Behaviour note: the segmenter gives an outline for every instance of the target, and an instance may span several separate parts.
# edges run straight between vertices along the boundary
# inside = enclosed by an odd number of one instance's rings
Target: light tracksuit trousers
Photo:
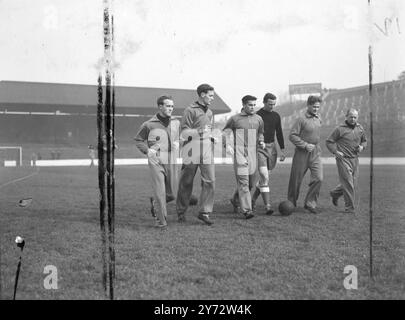
[[[163,161],[157,156],[148,159],[148,164],[150,169],[152,186],[154,193],[154,199],[156,199],[158,207],[156,211],[157,218],[163,223],[166,224],[167,212],[167,203],[166,205],[168,199],[174,200],[176,194],[178,183],[178,178],[179,164],[172,164],[162,163],[168,161]]]
[[[182,165],[177,195],[176,208],[178,214],[184,214],[188,208],[193,189],[194,178],[198,168],[200,168],[201,178],[201,186],[202,188],[199,201],[199,213],[209,214],[213,212],[215,184],[215,169],[213,151],[213,146],[212,141],[208,140],[200,143],[201,149],[199,154],[192,159],[191,163],[185,163]],[[183,147],[183,162],[186,158],[185,154],[187,149]]]
[[[330,192],[331,196],[338,199],[339,197],[343,196],[345,201],[345,210],[355,211],[355,192],[357,185],[359,171],[358,167],[359,163],[358,157],[355,158],[345,158],[341,159],[336,157],[336,162],[338,170],[339,178],[340,183]]]
[[[321,151],[319,145],[317,145],[311,153],[306,150],[301,148],[296,148],[293,158],[288,188],[288,200],[292,202],[296,207],[299,195],[301,183],[308,169],[309,169],[311,173],[309,187],[304,203],[308,207],[316,208],[322,182],[323,178],[323,169],[321,159]]]
[[[244,213],[252,211],[252,203],[251,190],[256,184],[258,179],[257,168],[257,150],[252,150],[247,156],[240,154],[234,157],[234,170],[237,184],[237,188],[233,195],[233,199],[234,203],[238,203],[240,207],[242,213]]]

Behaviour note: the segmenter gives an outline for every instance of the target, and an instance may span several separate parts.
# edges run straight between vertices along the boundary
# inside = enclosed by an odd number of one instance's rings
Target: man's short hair
[[[209,91],[213,91],[214,89],[211,85],[207,84],[202,84],[197,87],[197,93],[199,97],[202,93],[207,93]]]
[[[246,105],[245,104],[249,102],[247,101],[256,101],[257,99],[257,98],[251,95],[245,95],[242,99],[242,104]]]
[[[157,100],[157,105],[159,106],[164,104],[164,100],[169,99],[167,100],[172,100],[173,102],[173,98],[171,96],[167,95],[162,95],[164,96],[160,96]]]
[[[273,94],[271,93],[266,93],[263,98],[263,103],[266,103],[268,99],[275,100],[278,98]]]
[[[316,103],[322,103],[322,100],[320,96],[316,96],[310,95],[307,100],[307,105],[314,105]]]
[[[346,117],[349,116],[350,113],[355,112],[358,114],[359,114],[359,111],[355,108],[351,108],[353,107],[349,108],[348,109],[346,113]]]

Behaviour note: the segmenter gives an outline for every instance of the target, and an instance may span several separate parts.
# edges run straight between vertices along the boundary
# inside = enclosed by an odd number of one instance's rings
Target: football
[[[293,203],[288,200],[285,200],[280,203],[278,208],[281,215],[286,216],[290,215],[295,209],[295,207]]]

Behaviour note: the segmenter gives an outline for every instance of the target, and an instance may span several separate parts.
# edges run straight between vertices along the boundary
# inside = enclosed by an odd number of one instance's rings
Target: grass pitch
[[[273,216],[265,216],[261,198],[258,203],[258,214],[251,221],[233,213],[229,200],[235,186],[232,166],[219,164],[216,168],[216,195],[214,225],[210,227],[197,220],[197,210],[194,206],[187,213],[187,223],[177,224],[174,204],[169,204],[168,230],[155,230],[149,208],[149,198],[152,193],[147,166],[116,167],[116,299],[405,299],[405,216],[403,208],[405,185],[404,167],[382,166],[375,167],[374,252],[374,281],[368,278],[369,244],[368,188],[369,184],[368,166],[360,166],[360,209],[354,217],[335,210],[327,193],[337,182],[336,166],[324,166],[325,176],[320,199],[321,215],[308,214],[301,209],[287,217],[281,217],[277,211]],[[0,220],[2,299],[11,299],[19,252],[13,240],[18,234],[26,239],[18,290],[17,299],[105,299],[101,284],[101,242],[99,222],[97,168],[41,168],[38,174],[27,179],[0,187]],[[272,201],[275,207],[286,197],[290,165],[278,165],[271,178]],[[32,168],[0,168],[0,185],[32,173]],[[358,269],[358,290],[346,290],[343,285],[345,265],[355,265]],[[58,290],[44,289],[44,268],[48,265],[56,265],[58,273]],[[18,207],[18,200],[33,197],[33,203],[27,208]],[[308,180],[306,176],[299,201],[301,208]],[[200,190],[197,173],[194,194]]]

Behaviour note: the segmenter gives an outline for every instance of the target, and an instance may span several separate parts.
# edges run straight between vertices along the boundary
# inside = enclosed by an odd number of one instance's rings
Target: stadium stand
[[[88,157],[88,144],[97,145],[97,123],[96,119],[97,97],[97,86],[90,85],[5,81],[0,81],[0,146],[7,146],[14,145],[23,147],[23,163],[29,161],[34,153],[39,154],[42,159],[75,159]],[[196,90],[158,88],[122,87],[116,86],[116,140],[119,148],[116,152],[116,158],[133,158],[142,156],[133,144],[133,138],[141,124],[157,112],[156,100],[159,95],[170,95],[174,98],[175,104],[174,116],[180,116],[188,105],[196,99]],[[228,113],[230,109],[217,94],[212,107],[214,114]]]
[[[34,153],[41,159],[80,159],[89,157],[88,145],[96,143],[97,132],[95,115],[97,91],[97,86],[4,81],[0,81],[0,146],[22,146],[23,163],[29,163]],[[180,116],[187,105],[196,98],[193,90],[147,88],[117,87],[117,102],[116,135],[118,147],[116,158],[136,158],[142,156],[133,144],[133,137],[142,122],[155,113],[155,98],[161,94],[170,94],[175,98],[176,104],[175,116]],[[405,156],[405,80],[390,81],[373,85],[374,99],[374,150],[376,156]],[[323,122],[321,137],[323,142],[335,126],[343,122],[346,109],[352,106],[360,110],[359,121],[369,133],[369,104],[368,85],[350,88],[324,91],[321,112]],[[289,131],[295,120],[306,108],[306,101],[296,101],[277,106],[275,110],[281,114],[285,138],[287,138]],[[230,112],[228,107],[219,96],[214,103],[214,114]],[[293,148],[290,142],[286,144],[288,154],[292,156]],[[363,155],[369,155],[369,149]]]

